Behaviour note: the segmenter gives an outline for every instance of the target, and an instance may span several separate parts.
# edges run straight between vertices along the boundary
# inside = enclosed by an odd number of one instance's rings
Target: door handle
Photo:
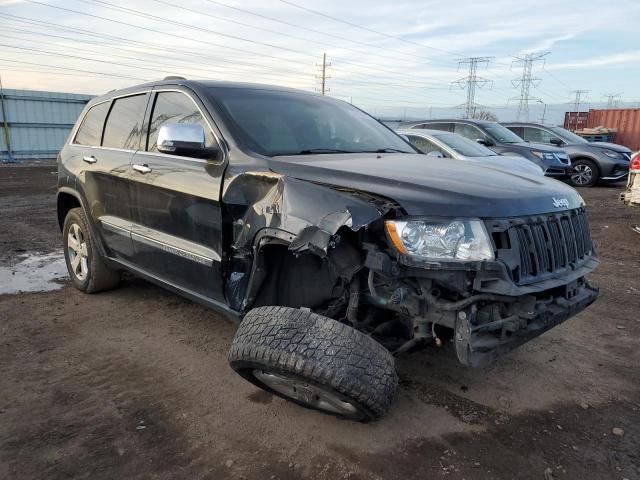
[[[91,164],[95,164],[97,161],[96,157],[94,156],[84,156],[83,159],[84,162]]]
[[[134,170],[140,173],[144,174],[148,173],[152,171],[152,169],[145,164],[141,165],[137,164],[134,164],[132,167]]]

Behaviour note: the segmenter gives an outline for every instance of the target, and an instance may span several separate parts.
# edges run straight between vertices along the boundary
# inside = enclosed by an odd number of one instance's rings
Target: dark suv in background
[[[172,79],[112,92],[90,101],[59,155],[57,210],[68,271],[74,287],[91,294],[117,286],[123,269],[222,312],[239,324],[229,354],[231,367],[253,384],[302,405],[357,420],[369,420],[382,416],[390,407],[398,382],[392,355],[406,353],[427,344],[450,345],[463,365],[482,366],[577,314],[596,299],[598,292],[585,278],[597,265],[583,199],[572,187],[537,174],[515,174],[478,164],[468,175],[453,158],[433,161],[391,130],[349,103],[312,93],[272,86]]]
[[[563,148],[567,152],[576,171],[570,178],[571,184],[576,187],[590,187],[600,183],[624,181],[628,174],[631,155],[631,150],[624,146],[611,143],[599,142],[590,142],[564,128],[531,123],[512,122],[501,124],[526,141],[538,144],[553,145]]]
[[[573,168],[566,152],[560,148],[541,144],[528,143],[518,136],[497,122],[456,119],[452,120],[430,120],[401,123],[400,128],[413,128],[418,129],[422,128],[446,131],[456,133],[472,140],[479,142],[499,154],[510,155],[519,155],[539,165],[548,176],[564,180],[568,179],[573,172]]]

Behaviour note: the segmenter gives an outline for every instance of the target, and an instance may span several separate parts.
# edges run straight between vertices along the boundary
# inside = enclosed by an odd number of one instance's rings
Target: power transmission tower
[[[465,109],[464,118],[474,118],[477,110],[481,106],[475,103],[475,94],[477,88],[482,88],[488,83],[492,83],[492,81],[482,77],[478,77],[477,74],[478,65],[483,64],[488,65],[489,61],[494,57],[470,57],[459,61],[459,65],[469,64],[469,72],[467,76],[453,82],[451,83],[458,86],[462,89],[466,89],[467,94],[465,103],[456,107]]]
[[[587,95],[589,91],[590,90],[575,90],[570,92],[576,95],[573,104],[573,111],[575,112],[579,112],[580,105],[582,97]]]
[[[320,85],[321,85],[319,90],[323,96],[324,94],[330,90],[326,85],[326,80],[332,77],[327,75],[327,67],[331,67],[331,63],[328,63],[326,59],[326,53],[323,53],[322,60],[322,64],[315,64],[320,70],[320,74],[315,77],[320,80]]]
[[[609,94],[604,94],[603,97],[607,98],[607,109],[615,108],[616,107],[618,103],[616,99],[620,97],[623,94],[619,93],[613,94],[611,93],[607,93]]]
[[[534,63],[542,61],[544,63],[544,57],[551,52],[545,52],[543,53],[529,53],[522,56],[514,56],[515,59],[512,65],[517,64],[522,65],[522,74],[520,78],[512,80],[512,85],[516,88],[520,87],[521,91],[520,97],[511,100],[519,100],[517,119],[521,121],[529,121],[529,102],[534,101],[542,101],[538,98],[530,96],[530,90],[531,86],[537,87],[540,83],[541,79],[532,77],[532,72]]]

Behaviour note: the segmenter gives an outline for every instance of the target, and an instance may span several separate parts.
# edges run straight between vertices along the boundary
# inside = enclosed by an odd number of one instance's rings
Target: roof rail
[[[186,80],[186,78],[181,76],[175,76],[171,75],[173,76],[167,76],[162,80]]]

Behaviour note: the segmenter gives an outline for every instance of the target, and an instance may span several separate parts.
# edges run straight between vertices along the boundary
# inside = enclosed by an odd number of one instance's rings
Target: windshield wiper
[[[324,148],[314,148],[312,149],[308,149],[302,150],[297,153],[299,155],[310,155],[314,154],[333,153],[359,153],[357,152],[344,150],[340,149]]]
[[[392,148],[379,148],[381,149],[371,150],[364,150],[353,153],[403,153],[407,154],[412,153],[416,153],[414,152],[410,152],[403,150]]]

